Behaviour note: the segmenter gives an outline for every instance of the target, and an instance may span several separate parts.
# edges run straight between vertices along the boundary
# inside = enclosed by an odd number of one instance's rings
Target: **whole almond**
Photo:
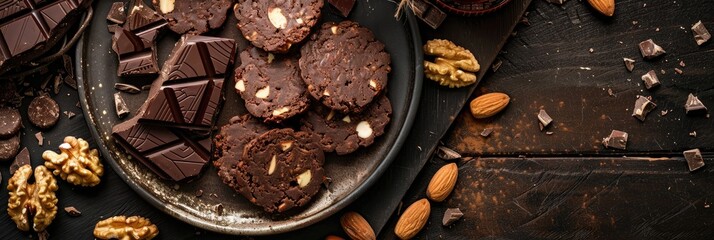
[[[434,175],[428,185],[426,192],[428,198],[433,201],[437,202],[441,202],[448,197],[454,188],[457,180],[458,174],[458,166],[454,163],[450,163],[440,168]]]
[[[345,232],[351,239],[356,240],[375,240],[376,238],[375,234],[372,228],[366,220],[359,214],[355,212],[346,212],[340,219],[340,223],[342,227]]]
[[[431,210],[429,201],[424,198],[415,202],[408,207],[403,213],[400,217],[395,227],[394,231],[397,237],[404,240],[413,238],[423,228],[427,221]]]
[[[510,100],[509,96],[503,93],[487,93],[476,98],[471,101],[470,105],[470,109],[473,116],[478,119],[487,118],[492,116],[498,113],[504,109],[508,104]]]
[[[613,16],[615,9],[615,0],[588,0],[588,3],[596,10],[602,14],[608,16]]]

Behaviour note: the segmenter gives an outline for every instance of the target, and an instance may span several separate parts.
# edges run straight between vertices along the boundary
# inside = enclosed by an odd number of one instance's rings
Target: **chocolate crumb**
[[[38,145],[41,146],[43,145],[43,140],[44,140],[42,132],[37,132],[35,135],[35,136],[38,141]]]
[[[609,87],[607,91],[609,96],[615,96],[615,95],[612,89],[610,88]]]
[[[660,112],[660,116],[664,116],[668,114],[669,112],[669,110],[663,110]]]
[[[651,89],[660,85],[660,81],[659,81],[657,76],[654,70],[650,70],[645,74],[641,76],[642,81],[644,81],[644,82],[646,89]]]
[[[666,70],[662,69],[660,71],[662,75],[663,73],[663,75],[667,73],[664,71]]]
[[[681,67],[685,67],[686,66],[683,60],[679,62],[679,64]]]
[[[59,94],[61,88],[61,84],[63,80],[62,79],[62,78],[59,74],[55,76],[54,81],[53,88],[55,95]]]
[[[197,197],[201,197],[203,194],[203,190],[200,189],[196,191],[195,196]]]
[[[666,52],[662,47],[658,45],[651,39],[647,39],[647,40],[640,42],[639,45],[640,50],[641,54],[644,59],[652,59],[666,53]]]
[[[81,216],[81,212],[73,206],[67,206],[69,207],[65,207],[64,210],[69,216],[73,217],[77,217]]]
[[[133,94],[138,93],[142,92],[140,91],[142,90],[137,87],[129,84],[121,83],[115,83],[114,88],[117,90],[124,92]]]
[[[67,117],[69,119],[73,118],[76,114],[74,112],[70,111],[64,111],[64,113]]]
[[[323,180],[323,185],[325,188],[329,188],[329,186],[330,186],[332,182],[332,178],[330,177],[325,177],[324,182]]]
[[[481,136],[485,138],[490,136],[490,135],[493,131],[493,129],[491,128],[485,128],[480,134]]]
[[[689,136],[694,137],[698,136],[697,135],[696,131],[693,131],[689,133]]]
[[[628,139],[628,133],[622,131],[616,130],[612,130],[609,136],[604,138],[603,139],[602,144],[607,148],[614,148],[624,150],[626,149],[626,147]]]
[[[219,216],[223,215],[224,208],[222,204],[218,203],[220,204],[217,204],[215,208],[216,214],[220,215]]]
[[[451,149],[444,146],[439,146],[437,150],[437,156],[442,159],[445,160],[451,160],[461,158],[461,154]]]
[[[630,72],[632,72],[634,68],[634,66],[635,60],[630,58],[623,58],[623,60],[627,70]]]
[[[708,111],[706,107],[697,97],[690,93],[686,102],[684,106],[686,111],[686,114],[690,114],[690,113],[694,114]]]
[[[548,131],[544,133],[547,135],[551,135],[554,133],[552,131]]]
[[[684,72],[682,70],[678,68],[674,68],[675,73],[679,74],[680,75]]]
[[[503,61],[500,59],[496,59],[495,63],[492,66],[492,70],[493,72],[497,72],[498,70],[502,65]]]
[[[444,226],[448,226],[452,224],[462,218],[464,214],[461,212],[459,208],[447,208],[444,214],[442,221],[442,225]]]
[[[704,160],[699,149],[690,149],[692,150],[687,150],[683,152],[683,154],[687,162],[690,172],[694,171],[704,166],[705,165]]]
[[[589,50],[589,53],[594,53],[594,49],[593,48],[589,48],[588,52]]]
[[[635,117],[641,121],[645,121],[647,115],[655,108],[656,108],[656,104],[651,101],[649,97],[645,97],[640,95],[638,95],[633,110],[632,116]]]
[[[119,118],[123,118],[128,115],[130,111],[120,93],[115,93],[114,96],[115,107],[116,113]]]
[[[547,113],[544,109],[541,109],[537,117],[541,126],[541,131],[546,127],[552,122],[552,119]]]
[[[694,36],[695,42],[696,40],[697,45],[701,45],[707,42],[711,37],[711,35],[707,29],[703,24],[701,20],[700,20],[691,27],[692,32]]]

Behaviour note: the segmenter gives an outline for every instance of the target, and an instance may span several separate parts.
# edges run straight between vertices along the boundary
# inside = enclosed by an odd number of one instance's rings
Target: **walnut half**
[[[148,240],[157,236],[159,232],[157,227],[147,219],[139,216],[132,216],[128,217],[124,216],[115,216],[98,222],[95,227],[93,233],[96,238],[103,239],[135,240]]]
[[[29,219],[32,218],[33,226],[33,230],[37,232],[43,231],[52,222],[56,215],[58,201],[55,192],[58,188],[55,178],[47,168],[43,166],[38,166],[34,172],[34,183],[28,183],[33,174],[33,171],[30,165],[24,165],[18,169],[8,181],[7,188],[9,192],[8,207],[8,214],[20,230],[25,231],[29,231]]]
[[[90,150],[88,142],[80,138],[69,136],[64,138],[64,143],[59,146],[60,154],[50,151],[45,151],[42,156],[45,161],[45,166],[53,171],[54,175],[58,175],[63,179],[74,185],[87,186],[94,186],[100,183],[100,178],[103,174],[103,166],[99,160],[97,149]]]
[[[427,78],[439,82],[440,85],[451,87],[463,87],[475,83],[477,78],[474,73],[480,70],[480,66],[474,56],[470,51],[447,40],[436,39],[428,41],[424,46],[424,51],[426,55],[435,56],[434,62],[424,61],[425,74]]]

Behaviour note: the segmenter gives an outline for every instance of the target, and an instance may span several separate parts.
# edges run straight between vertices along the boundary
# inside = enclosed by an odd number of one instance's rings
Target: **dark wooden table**
[[[714,3],[707,1],[648,1],[646,7],[639,1],[619,1],[614,19],[596,17],[586,3],[572,0],[561,7],[535,0],[529,9],[530,26],[521,25],[500,56],[503,66],[483,82],[476,93],[498,91],[510,94],[514,100],[503,114],[485,121],[476,121],[466,114],[454,115],[456,122],[443,140],[445,144],[476,160],[459,162],[461,176],[454,194],[444,203],[434,205],[430,222],[419,238],[469,239],[492,236],[498,238],[641,238],[652,237],[666,239],[684,238],[697,239],[712,235],[714,218],[707,208],[714,197],[705,191],[714,188],[709,168],[690,174],[678,153],[685,148],[698,147],[710,154],[714,145],[711,119],[685,117],[681,106],[688,92],[696,92],[704,102],[714,106],[712,44],[697,48],[689,31],[690,25],[701,19],[714,30]],[[88,189],[76,188],[59,180],[60,213],[48,230],[54,239],[91,239],[93,223],[112,215],[142,215],[150,218],[162,231],[157,239],[238,239],[201,230],[169,217],[151,206],[135,193],[108,167],[101,187]],[[37,131],[26,120],[22,143],[31,149],[34,165],[40,164],[42,150],[55,149],[65,135],[72,135],[92,141],[77,101],[77,92],[65,86],[57,96],[62,108],[79,114],[69,120],[63,116],[56,128],[44,132],[45,144],[39,147],[33,133]],[[437,32],[422,27],[423,38],[446,37],[473,50],[478,48],[475,38],[460,26],[479,26],[475,20],[451,17]],[[427,181],[443,161],[433,158],[419,175],[404,199],[404,206],[423,196]],[[630,116],[635,94],[652,95],[658,107],[643,124]],[[612,128],[631,132],[629,151],[603,150],[599,142]],[[643,63],[635,44],[651,37],[668,51],[666,57]],[[664,69],[666,74],[659,76],[664,85],[651,93],[643,89],[638,78],[648,69]],[[464,100],[447,100],[434,91],[423,98],[442,112],[457,112]],[[0,239],[23,239],[30,235],[19,232],[6,214],[0,214]],[[550,137],[538,131],[535,115],[542,105],[555,120]],[[439,226],[445,207],[460,207],[466,214],[463,220],[448,228]],[[383,228],[377,223],[386,221],[375,214],[364,214],[381,230],[380,239],[393,238],[392,230],[396,216]],[[380,199],[373,197],[369,204],[357,202],[351,209],[367,209],[389,215],[392,209],[374,204]],[[320,234],[304,235],[303,239],[312,239],[325,233],[341,234],[334,217],[326,220]],[[7,166],[0,169],[3,176],[0,203],[7,203]],[[635,72],[628,74],[622,63],[622,57],[637,58]],[[61,209],[66,206],[74,206],[84,213],[80,218],[70,218]],[[476,135],[487,125],[496,129],[491,137],[483,139]],[[679,58],[686,62],[683,76],[673,74],[673,68],[678,66]],[[442,133],[425,131],[418,136],[439,139]],[[447,130],[450,120],[433,129]],[[664,117],[658,116],[659,110],[674,110]],[[468,90],[455,90],[450,92],[468,95]],[[425,89],[439,88],[434,84],[427,82]],[[688,133],[697,130],[697,138],[689,137]],[[612,89],[616,96],[609,96],[607,89]],[[421,162],[412,167],[415,174]],[[401,178],[401,184],[411,182]]]
[[[698,148],[703,150],[706,164],[714,165],[714,118],[686,116],[683,106],[688,94],[693,92],[706,104],[714,106],[714,45],[696,46],[689,27],[700,20],[714,29],[714,1],[618,1],[614,18],[599,17],[584,1],[569,1],[562,7],[538,0],[529,6],[528,24],[521,24],[499,57],[504,65],[480,84],[473,97],[486,92],[505,92],[513,98],[505,111],[490,119],[476,120],[464,109],[442,141],[447,146],[471,158],[458,160],[460,173],[455,192],[442,203],[433,204],[429,222],[418,238],[425,239],[707,239],[714,235],[714,210],[710,208],[714,200],[714,168],[707,166],[690,174],[682,154],[683,149]],[[429,179],[446,161],[434,158],[425,167],[403,200],[403,209],[424,196]],[[657,107],[643,123],[631,116],[636,95],[651,96]],[[626,151],[605,149],[601,143],[613,128],[631,133]],[[636,44],[650,37],[667,51],[667,55],[650,61],[643,61]],[[465,214],[463,219],[448,227],[440,226],[443,213],[448,207],[459,207]],[[554,120],[550,136],[540,131],[536,117],[541,108],[546,110]],[[663,85],[648,92],[639,77],[650,70],[655,70]],[[380,239],[392,239],[396,215],[381,234]],[[632,74],[625,69],[623,56],[637,60]],[[478,135],[485,128],[494,128],[494,133],[486,139]],[[684,71],[681,75],[674,72],[675,67]],[[661,117],[663,109],[669,112]],[[690,136],[696,130],[696,137]]]

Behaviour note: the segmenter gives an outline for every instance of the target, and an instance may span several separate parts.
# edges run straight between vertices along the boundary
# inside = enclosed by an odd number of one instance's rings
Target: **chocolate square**
[[[660,81],[659,81],[655,71],[653,70],[651,70],[645,74],[641,76],[641,78],[645,85],[646,89],[650,89],[656,87],[660,85]]]
[[[632,116],[635,117],[641,121],[645,121],[646,116],[655,108],[656,108],[656,104],[655,104],[651,101],[649,97],[646,97],[638,95],[633,110]]]
[[[616,130],[612,130],[611,134],[608,137],[604,138],[602,144],[607,148],[614,148],[624,150],[626,149],[626,147],[628,139],[628,133],[622,131]]]
[[[651,39],[647,39],[647,40],[640,42],[639,45],[640,51],[644,59],[650,59],[655,58],[667,52],[664,49],[658,45]]]
[[[701,21],[699,21],[693,25],[691,29],[695,40],[698,45],[701,45],[707,42],[711,37],[711,35],[707,29],[703,24]]]
[[[690,172],[699,169],[705,165],[704,160],[699,149],[690,149],[692,150],[687,150],[683,152],[683,154],[687,162]]]

